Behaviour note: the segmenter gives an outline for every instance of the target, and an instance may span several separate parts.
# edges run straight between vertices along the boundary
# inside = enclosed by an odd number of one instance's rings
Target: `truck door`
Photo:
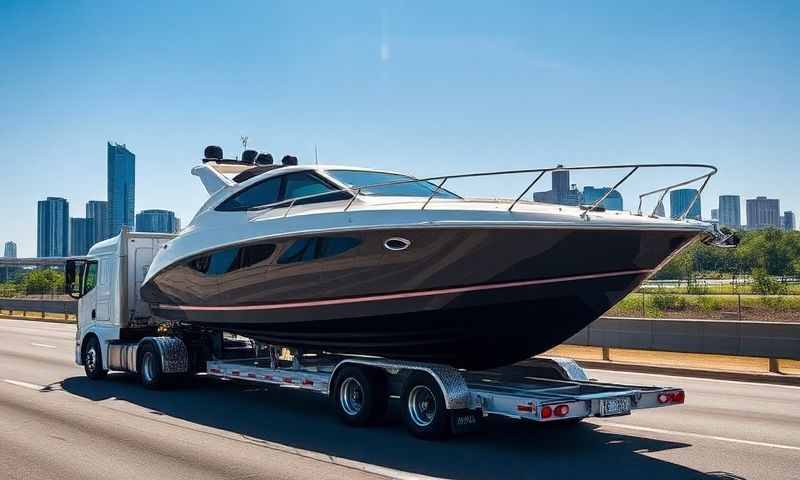
[[[97,295],[98,261],[88,261],[83,269],[83,277],[80,282],[80,294],[78,318],[81,325],[88,325],[95,322],[97,318]]]

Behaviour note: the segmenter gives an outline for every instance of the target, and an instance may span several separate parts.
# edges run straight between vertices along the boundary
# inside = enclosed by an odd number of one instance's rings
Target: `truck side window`
[[[84,282],[83,295],[85,295],[96,287],[97,281],[98,266],[97,262],[91,262],[87,265],[86,272]]]

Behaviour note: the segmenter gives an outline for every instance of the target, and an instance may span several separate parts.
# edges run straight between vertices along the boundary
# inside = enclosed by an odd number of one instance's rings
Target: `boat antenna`
[[[242,136],[241,135],[240,140],[243,146],[244,151],[245,150],[247,149],[247,145],[249,138],[248,136]]]
[[[315,165],[318,165],[318,156],[317,145],[316,142],[314,146],[315,160]]]

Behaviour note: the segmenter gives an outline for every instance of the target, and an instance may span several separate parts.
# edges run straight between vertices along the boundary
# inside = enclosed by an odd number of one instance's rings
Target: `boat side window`
[[[286,249],[277,262],[279,264],[285,264],[311,260],[339,255],[359,245],[361,242],[358,238],[344,237],[311,237],[296,240],[288,249]]]
[[[240,247],[235,247],[222,250],[193,259],[189,263],[189,267],[201,273],[209,275],[220,275],[244,268],[247,268],[264,262],[270,258],[275,250],[275,244],[257,244]]]
[[[282,177],[273,177],[249,187],[227,199],[215,209],[219,211],[241,211],[260,206],[275,203],[279,200],[279,196],[281,188]]]

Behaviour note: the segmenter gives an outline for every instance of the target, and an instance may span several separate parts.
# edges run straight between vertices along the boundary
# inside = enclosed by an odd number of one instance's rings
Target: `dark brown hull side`
[[[509,363],[550,349],[592,322],[637,286],[666,259],[697,235],[693,232],[597,230],[416,228],[339,233],[323,237],[357,238],[357,245],[337,254],[293,262],[281,262],[295,243],[312,236],[273,240],[275,252],[262,263],[217,274],[201,273],[193,259],[164,271],[143,287],[142,294],[159,317],[218,327],[272,343],[321,350],[443,362],[466,368],[487,368]],[[412,241],[409,249],[395,253],[384,248],[385,239],[399,237]]]

